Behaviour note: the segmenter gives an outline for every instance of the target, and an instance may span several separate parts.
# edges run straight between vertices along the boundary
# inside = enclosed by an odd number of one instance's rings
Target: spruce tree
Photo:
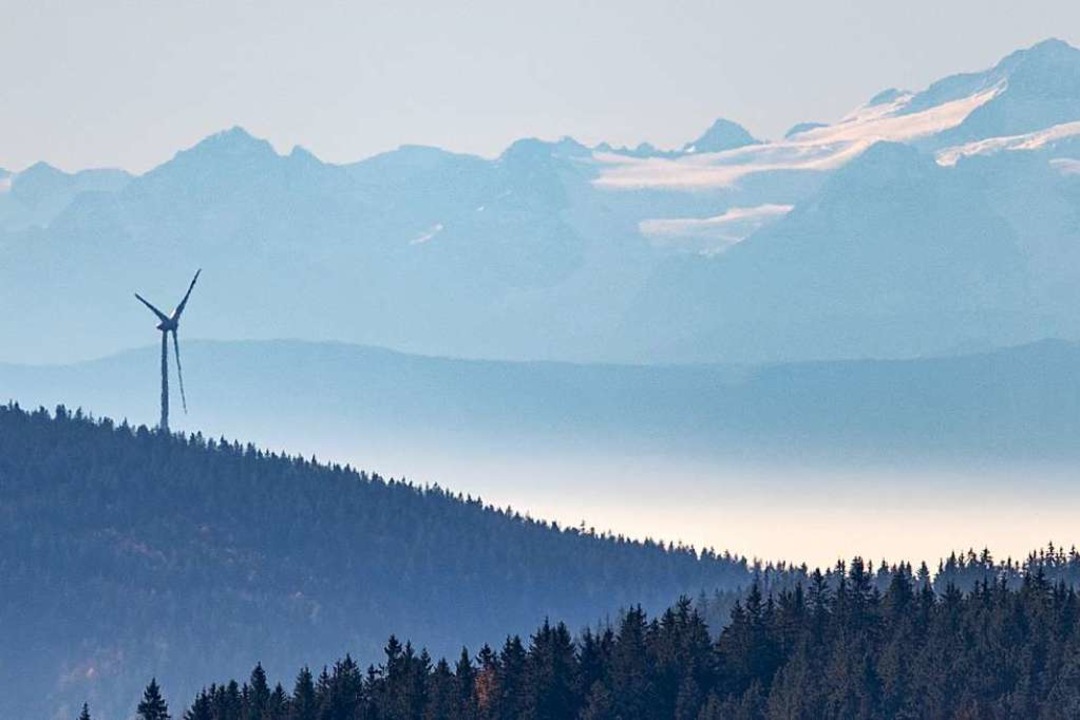
[[[476,685],[477,671],[473,664],[467,649],[463,647],[454,671],[455,683],[457,690],[457,698],[456,717],[460,720],[472,720],[477,717]]]
[[[294,686],[290,706],[289,720],[315,720],[318,707],[313,676],[309,668],[305,665],[298,674]]]
[[[183,720],[222,720],[223,715],[216,710],[215,703],[217,690],[217,686],[212,686],[210,690],[203,689],[196,698],[192,705],[183,715]]]
[[[611,687],[616,715],[623,717],[648,717],[654,708],[654,689],[649,670],[649,661],[646,638],[647,626],[644,610],[639,606],[626,612],[616,636],[616,646],[613,654],[611,674]]]
[[[482,720],[493,720],[497,717],[498,693],[499,658],[489,645],[485,644],[481,649],[477,656],[479,667],[476,672],[476,678],[474,683],[478,717]]]
[[[528,656],[520,637],[515,635],[507,638],[499,658],[499,670],[497,678],[497,686],[498,692],[494,715],[499,720],[516,720],[524,715],[526,706],[525,691],[525,675]]]
[[[423,720],[453,720],[457,717],[456,712],[456,692],[453,675],[446,660],[442,659],[436,665],[433,671],[428,678],[427,693],[426,691],[427,700],[423,716]]]
[[[137,707],[137,715],[140,720],[171,720],[168,710],[167,704],[163,698],[155,678],[152,678],[150,684],[146,687],[142,700]]]
[[[259,662],[251,673],[248,685],[250,689],[248,699],[246,703],[247,709],[247,720],[269,720],[268,709],[271,692],[265,671]]]
[[[277,683],[270,697],[266,717],[270,720],[284,720],[288,717],[289,705],[289,699],[288,695],[281,684]]]
[[[540,630],[533,636],[526,667],[526,711],[529,717],[538,720],[560,720],[574,715],[579,702],[579,682],[575,648],[570,633],[564,624],[560,623],[553,627],[546,621]]]

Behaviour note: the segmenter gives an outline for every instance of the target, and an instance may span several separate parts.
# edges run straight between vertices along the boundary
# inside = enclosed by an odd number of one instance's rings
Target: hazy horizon
[[[618,366],[468,362],[411,356],[338,344],[193,342],[184,351],[190,416],[174,408],[173,428],[354,467],[423,485],[432,484],[559,524],[706,547],[766,560],[825,567],[856,554],[876,563],[883,559],[935,563],[953,551],[988,548],[999,558],[1020,558],[1049,542],[1070,546],[1080,499],[1071,497],[1077,464],[1072,457],[1039,452],[1036,441],[1047,429],[1035,426],[1023,437],[1011,436],[996,418],[1002,408],[972,406],[964,399],[924,408],[925,422],[885,413],[878,439],[845,429],[844,422],[860,424],[883,398],[850,383],[851,406],[836,401],[807,415],[796,401],[790,422],[723,437],[724,415],[712,420],[709,407],[725,404],[723,394],[704,397],[687,375],[668,380],[642,367],[639,383],[651,391],[636,402],[618,404]],[[0,402],[12,396],[26,407],[61,405],[137,424],[153,425],[157,413],[155,345],[100,361],[18,372],[0,364]],[[993,434],[983,445],[1014,444],[1016,453],[992,457],[973,445],[951,457],[919,448],[919,428],[936,435],[985,415],[973,427]],[[1000,393],[1022,424],[1028,416],[1026,381],[1019,378]],[[592,378],[595,386],[617,389],[585,400],[576,378]],[[781,385],[797,396],[817,397],[818,393],[795,376]],[[1062,365],[1050,346],[1047,360],[1027,366],[1033,374]],[[685,412],[652,404],[672,390]],[[1007,352],[990,356],[984,367],[1001,367]],[[890,388],[893,376],[882,375],[872,387]],[[769,407],[776,397],[747,394]],[[695,437],[684,436],[690,422],[701,426]],[[276,392],[264,392],[275,367]],[[661,436],[651,430],[657,423],[669,427]],[[1049,428],[1060,413],[1047,411]],[[948,385],[956,370],[937,380]],[[954,428],[957,441],[969,434]],[[851,367],[850,377],[867,376]],[[1072,384],[1060,394],[1073,397]]]
[[[339,5],[324,0],[298,13],[282,2],[255,6],[241,0],[153,8],[112,0],[75,8],[58,3],[17,3],[0,33],[9,61],[0,65],[7,106],[0,116],[0,168],[17,171],[41,160],[69,171],[104,166],[143,172],[216,131],[240,124],[284,152],[299,144],[330,163],[356,161],[403,144],[425,144],[492,157],[518,138],[571,136],[588,143],[679,145],[694,138],[719,117],[732,118],[763,139],[774,139],[799,121],[834,121],[888,86],[917,89],[944,75],[987,67],[1005,54],[1052,36],[1080,43],[1080,7],[1060,0],[1045,0],[1022,7],[1006,2],[911,3],[890,8],[832,1],[823,6],[722,5],[697,2],[677,9],[645,3],[598,3],[513,7],[489,2],[465,14],[434,3]]]

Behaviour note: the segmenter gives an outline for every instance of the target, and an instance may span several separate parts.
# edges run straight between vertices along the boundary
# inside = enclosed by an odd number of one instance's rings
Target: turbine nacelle
[[[188,301],[194,287],[201,273],[201,269],[199,269],[194,276],[184,297],[169,316],[164,313],[136,292],[134,296],[156,315],[160,322],[156,327],[163,332],[177,332],[179,321]]]

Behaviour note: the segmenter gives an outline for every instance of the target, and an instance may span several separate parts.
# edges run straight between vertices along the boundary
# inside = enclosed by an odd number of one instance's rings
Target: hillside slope
[[[336,466],[265,454],[252,447],[170,436],[61,413],[27,413],[11,406],[0,409],[0,637],[0,672],[12,681],[0,697],[0,717],[43,718],[73,714],[84,698],[100,709],[100,717],[114,717],[131,705],[148,673],[155,674],[183,697],[194,693],[204,677],[258,661],[275,670],[350,652],[361,659],[375,659],[388,633],[425,638],[437,653],[454,653],[463,643],[500,642],[505,632],[526,630],[550,615],[577,625],[593,623],[631,602],[657,608],[681,594],[745,584],[749,573],[743,561],[560,529],[434,490],[422,490]]]

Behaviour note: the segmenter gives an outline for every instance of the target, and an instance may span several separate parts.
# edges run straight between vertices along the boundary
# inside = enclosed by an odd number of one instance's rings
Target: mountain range
[[[196,266],[206,270],[185,329],[202,338],[334,340],[442,356],[619,363],[760,362],[932,356],[985,350],[1049,338],[1080,339],[1080,50],[1052,39],[1010,55],[988,70],[948,77],[919,92],[886,90],[835,123],[802,122],[779,140],[767,141],[724,119],[675,150],[522,139],[492,160],[413,145],[347,165],[326,163],[299,147],[285,155],[239,128],[215,134],[144,175],[94,169],[71,174],[40,164],[18,172],[0,171],[0,306],[18,310],[0,315],[0,361],[70,363],[145,344],[150,326],[130,294],[136,290],[162,305],[178,294]]]
[[[765,458],[787,466],[862,467],[864,463],[897,463],[906,468],[979,463],[1074,465],[1080,458],[1080,345],[1059,340],[948,358],[893,360],[827,361],[758,365],[716,364],[648,366],[466,360],[410,355],[371,347],[292,341],[192,342],[184,349],[190,415],[174,413],[175,429],[227,437],[244,436],[268,447],[369,464],[392,447],[417,455],[454,448],[476,458],[500,451],[535,460],[544,456],[627,458],[648,456],[751,466]],[[0,364],[0,402],[15,401],[28,408],[61,406],[150,426],[158,418],[158,349],[149,347],[65,367]],[[519,489],[529,482],[526,462],[500,484]],[[435,475],[420,480],[445,483],[445,476]]]

